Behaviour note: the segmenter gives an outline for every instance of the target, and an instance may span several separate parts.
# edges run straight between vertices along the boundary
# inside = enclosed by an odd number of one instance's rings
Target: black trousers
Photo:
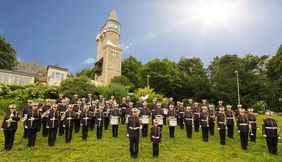
[[[183,124],[184,120],[183,117],[180,117],[179,120],[179,124],[181,129],[184,129],[184,122]]]
[[[195,132],[198,132],[199,130],[199,119],[195,119],[194,122],[194,126]]]
[[[130,142],[130,151],[131,157],[136,158],[137,158],[138,154],[138,150],[139,146],[138,148],[139,142],[139,133],[135,133],[137,134],[134,136],[132,136],[129,138]]]
[[[9,150],[11,150],[14,142],[15,132],[15,130],[4,130],[5,142],[4,149],[8,151]]]
[[[89,126],[90,125],[83,125],[82,128],[82,140],[86,140],[88,136]]]
[[[209,132],[209,128],[207,127],[202,127],[202,137],[204,142],[208,142]]]
[[[187,138],[192,138],[192,125],[186,125],[186,134]]]
[[[29,129],[27,130],[28,138],[28,142],[27,147],[31,147],[35,145],[37,130],[35,129]]]
[[[175,127],[169,127],[169,130],[170,138],[174,138]]]
[[[104,121],[104,129],[107,130],[108,130],[108,126],[110,121],[110,118],[108,117],[106,117]]]
[[[56,128],[49,128],[48,131],[48,145],[50,146],[54,146],[56,139],[56,138],[58,127],[54,127]]]
[[[167,115],[164,115],[163,120],[163,124],[166,125],[166,121]]]
[[[121,119],[121,123],[124,124],[125,124],[125,112],[122,112]]]
[[[220,139],[220,143],[221,145],[225,145],[226,134],[226,130],[219,130]]]
[[[241,147],[243,150],[247,150],[248,144],[248,132],[240,132],[240,135]]]
[[[277,150],[278,138],[276,137],[266,137],[266,139],[268,150],[271,154],[277,155]]]
[[[153,157],[158,157],[159,155],[159,143],[154,143],[152,144],[153,152]]]
[[[24,129],[23,138],[27,138],[28,137],[27,134],[27,129],[25,127],[25,121],[24,123],[24,127],[23,125]]]
[[[252,128],[252,132],[250,132],[250,141],[252,142],[256,142],[256,131],[257,129],[256,128]],[[251,133],[252,133],[252,134],[251,135]]]
[[[69,126],[71,127],[65,127],[65,141],[66,143],[70,143],[71,139],[72,139],[73,125]]]
[[[230,125],[227,125],[228,131],[228,136],[229,138],[233,138],[234,134],[234,124]]]
[[[112,135],[113,137],[117,137],[118,135],[118,125],[112,125]]]
[[[213,122],[209,122],[209,127],[210,135],[213,136],[214,134],[214,129],[215,123]]]
[[[155,117],[156,116],[152,115],[152,122],[151,120],[153,126],[154,122]]]
[[[97,130],[96,134],[97,132],[96,136],[97,134],[97,139],[101,139],[102,138],[102,134],[103,126],[97,126]]]
[[[43,137],[47,137],[48,135],[48,128],[46,128],[47,121],[43,121],[41,122],[42,128],[42,135]]]
[[[59,136],[63,136],[64,134],[64,132],[63,121],[60,121],[59,132]]]
[[[93,131],[95,127],[95,118],[93,117],[90,121],[90,131]]]
[[[148,131],[148,124],[143,124],[142,131],[142,137],[147,137]]]
[[[75,133],[78,133],[80,129],[80,120],[79,119],[75,119],[75,123],[74,130],[75,128]]]

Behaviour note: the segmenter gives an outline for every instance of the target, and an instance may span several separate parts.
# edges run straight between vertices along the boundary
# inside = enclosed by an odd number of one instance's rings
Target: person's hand
[[[62,126],[65,128],[65,125]]]
[[[82,126],[83,126],[83,124],[79,124]]]
[[[240,133],[240,130],[238,130],[238,133]]]
[[[264,133],[263,137],[267,137],[266,133],[265,135]]]
[[[127,137],[129,137],[129,134],[127,132]]]
[[[49,128],[49,126],[46,126],[46,128]]]
[[[220,128],[217,129],[220,130]]]

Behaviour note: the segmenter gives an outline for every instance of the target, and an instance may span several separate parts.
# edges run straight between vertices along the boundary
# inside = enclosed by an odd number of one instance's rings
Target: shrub
[[[134,91],[133,98],[133,102],[134,102],[138,101],[142,94],[143,92],[144,94],[144,92],[148,94],[148,97],[146,101],[147,101],[149,105],[155,97],[156,98],[157,98],[158,101],[162,101],[163,97],[161,94],[157,94],[156,91],[155,93],[153,88],[146,87],[144,88],[139,88]]]
[[[120,102],[122,97],[124,97],[128,95],[128,91],[129,87],[119,84],[115,83],[112,83],[106,86],[98,86],[97,89],[97,93],[101,94],[107,99],[109,99],[112,95],[116,97],[117,102]]]

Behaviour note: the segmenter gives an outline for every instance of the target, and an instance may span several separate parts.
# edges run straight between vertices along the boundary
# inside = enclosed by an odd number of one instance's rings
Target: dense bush
[[[89,78],[85,77],[68,77],[68,78],[62,81],[59,88],[59,92],[63,94],[63,95],[71,98],[74,94],[78,94],[79,97],[86,97],[88,93],[90,93],[94,94],[95,90],[95,86],[91,81]]]
[[[107,99],[109,99],[112,95],[116,97],[117,102],[121,102],[120,101],[122,97],[126,97],[128,95],[128,91],[129,87],[119,84],[113,83],[111,84],[110,84],[106,86],[98,86],[97,89],[97,93],[101,94]]]
[[[142,94],[143,93],[147,93],[148,95],[148,97],[146,101],[147,101],[149,105],[155,97],[156,98],[157,98],[158,101],[162,101],[163,97],[161,94],[157,94],[156,91],[155,93],[153,88],[146,87],[144,88],[139,88],[135,90],[133,96],[133,100],[134,102],[138,101]]]

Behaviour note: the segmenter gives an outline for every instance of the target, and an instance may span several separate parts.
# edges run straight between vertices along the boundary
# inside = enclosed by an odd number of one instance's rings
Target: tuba
[[[148,94],[145,92],[142,93],[140,98],[144,101],[146,101],[148,98]]]

